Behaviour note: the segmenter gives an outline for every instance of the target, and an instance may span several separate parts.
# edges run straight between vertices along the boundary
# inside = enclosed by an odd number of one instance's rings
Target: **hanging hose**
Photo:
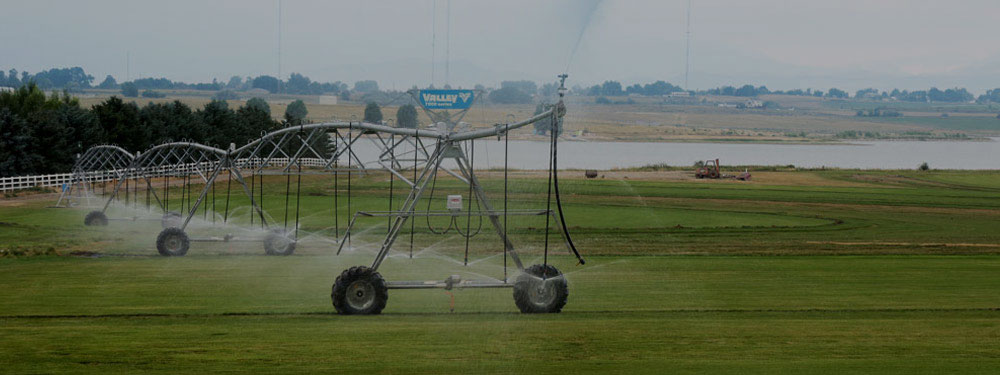
[[[255,195],[256,183],[256,171],[251,171],[250,180],[251,184],[250,185],[250,196],[252,200]],[[252,212],[253,208],[251,206],[250,219],[250,225],[252,229],[254,225],[254,212]],[[260,204],[261,210],[263,210],[263,204],[261,201]],[[227,197],[228,200],[228,194]]]
[[[335,238],[339,238],[339,165],[339,143],[340,137],[338,129],[334,129],[335,148],[332,157],[334,157],[334,204],[333,213],[335,226]]]
[[[169,212],[169,174],[165,174],[164,193],[164,199],[163,206],[164,212],[165,214]]]
[[[504,211],[503,234],[503,254],[504,276],[504,282],[507,282],[507,253],[508,231],[508,161],[509,139],[509,132],[505,130],[504,135]]]
[[[295,223],[295,239],[298,239],[298,234],[300,223],[300,209],[301,193],[302,165],[301,161],[296,164],[298,164],[297,173],[298,173],[297,180],[296,202]]]
[[[216,186],[213,179],[212,186],[212,206],[213,216],[212,223],[215,224],[216,222],[217,211],[216,194]]]
[[[414,233],[415,227],[415,221],[413,218],[413,214],[415,211],[415,205],[411,205],[410,214],[409,220],[411,224],[411,228],[409,246],[409,256],[412,260],[413,254]],[[414,187],[417,182],[417,166],[418,150],[419,138],[416,138],[416,142],[413,142],[414,148],[414,152],[413,156],[414,160],[413,171],[414,174],[413,179]]]
[[[261,229],[264,229],[266,225],[264,217],[264,177],[263,173],[259,173],[260,178],[259,201],[260,201],[259,206],[260,211],[259,213],[260,217]]]
[[[428,229],[431,233],[439,235],[447,234],[451,230],[454,225],[454,216],[449,221],[449,226],[443,231],[439,231],[433,228],[430,219],[430,215],[425,216]],[[437,173],[437,166],[432,173],[433,173],[430,192],[427,201],[427,211],[431,211],[431,205],[436,187]]]
[[[470,162],[468,167],[469,189],[469,201],[467,211],[467,231],[471,231],[471,220],[473,185],[474,178],[475,140],[469,140],[470,144],[469,148],[470,150]],[[468,261],[469,244],[471,236],[463,234],[465,238],[465,249],[464,264],[467,265]],[[480,216],[480,227],[481,225],[481,220],[482,216]],[[462,234],[460,228],[458,233]]]
[[[467,223],[467,229],[464,233],[460,227],[457,223],[457,216],[452,216],[453,226],[458,234],[463,237],[468,238],[474,237],[480,233],[481,233],[483,221],[482,219],[483,215],[477,215],[479,218],[479,222],[475,231],[471,231],[471,224]],[[476,203],[476,211],[482,211],[478,201]],[[470,210],[470,216],[471,214],[471,208]]]
[[[290,195],[290,173],[286,173],[286,186],[284,212],[284,230],[287,231],[288,219],[288,210]]]
[[[347,195],[347,211],[350,218],[352,214],[351,212],[352,194],[351,186],[352,178],[352,172],[351,168],[353,152],[352,153],[353,126],[353,122],[349,122],[349,130],[347,147],[348,159],[348,168]],[[348,243],[349,248],[351,244],[351,234],[349,230],[345,232]]]
[[[393,211],[393,206],[394,178],[394,174],[390,172],[389,174],[390,180],[389,188],[388,211]],[[394,163],[396,162],[394,153],[395,145],[394,140],[396,135],[392,134],[389,139],[390,149],[389,148],[390,156],[390,168],[395,167]],[[387,217],[387,233],[392,231],[392,217],[391,215]]]
[[[227,174],[227,187],[226,198],[224,218],[224,224],[228,222],[228,214],[230,201],[230,197],[232,177],[232,171],[230,170]],[[251,221],[253,216],[251,211]],[[252,192],[251,195],[252,198]]]
[[[151,212],[150,201],[150,195],[151,185],[147,176],[145,180],[147,183],[147,187],[145,190],[145,196],[147,212]]]
[[[553,125],[556,129],[551,130],[551,165],[552,187],[554,190],[557,209],[562,231],[564,235],[568,245],[578,260],[580,265],[585,264],[585,260],[580,254],[574,244],[568,230],[562,208],[558,182],[557,163],[557,145],[558,127],[557,118],[554,111],[553,120]]]
[[[467,262],[469,255],[469,239],[476,236],[479,232],[483,230],[483,215],[479,215],[479,224],[475,232],[472,232],[472,202],[476,201],[476,211],[482,212],[483,208],[479,206],[479,200],[473,196],[472,187],[473,170],[476,164],[476,140],[469,141],[471,145],[469,153],[470,157],[469,162],[469,207],[466,211],[465,226],[464,234],[461,227],[455,222],[455,230],[460,235],[465,238],[465,256]],[[454,223],[456,217],[452,215],[451,219]]]
[[[543,257],[543,265],[547,270],[547,262],[549,246],[549,239],[551,210],[552,190],[552,179],[554,172],[554,162],[553,153],[556,149],[552,146],[554,143],[555,135],[552,136],[553,142],[550,146],[549,161],[549,170],[547,186],[548,191],[547,196],[546,215]],[[555,134],[555,129],[550,128],[550,133]],[[546,275],[543,271],[543,280]]]
[[[297,167],[297,181],[296,200],[295,223],[294,236],[297,240],[300,223],[300,214],[301,192],[302,166],[301,159],[296,161]],[[306,146],[306,141],[302,138],[303,130],[302,124],[300,125],[300,129],[297,135],[299,139],[303,144],[303,146]]]

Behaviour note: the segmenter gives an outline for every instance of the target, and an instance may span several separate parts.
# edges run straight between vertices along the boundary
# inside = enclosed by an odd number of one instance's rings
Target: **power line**
[[[688,0],[687,16],[686,31],[686,43],[685,66],[685,78],[684,89],[689,91],[689,78],[690,56],[691,25],[691,10],[692,0]]]

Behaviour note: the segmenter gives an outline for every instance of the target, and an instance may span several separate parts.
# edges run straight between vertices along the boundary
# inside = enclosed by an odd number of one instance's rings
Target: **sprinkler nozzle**
[[[566,79],[568,78],[568,74],[563,73],[565,74],[557,75],[560,80],[560,85],[557,91],[560,98],[564,97],[566,93],[568,90],[566,89],[564,84]]]

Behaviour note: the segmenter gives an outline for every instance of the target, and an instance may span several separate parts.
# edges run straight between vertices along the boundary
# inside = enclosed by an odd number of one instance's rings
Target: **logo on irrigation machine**
[[[474,99],[474,91],[470,90],[422,90],[419,94],[419,100],[421,105],[427,109],[467,109],[471,106]]]

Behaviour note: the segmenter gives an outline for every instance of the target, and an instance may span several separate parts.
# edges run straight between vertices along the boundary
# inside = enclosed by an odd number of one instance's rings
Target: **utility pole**
[[[446,23],[447,27],[446,32],[446,62],[445,66],[446,80],[445,84],[448,85],[450,84],[450,43],[451,9],[451,0],[447,0],[447,12],[446,16],[447,18]]]
[[[281,63],[281,49],[282,37],[281,33],[282,9],[282,4],[281,0],[277,0],[278,7],[278,11],[277,28],[278,26],[277,35],[278,39],[277,48],[277,77],[280,82],[282,76]],[[279,85],[279,92],[280,90],[280,83]]]
[[[690,90],[689,83],[689,75],[690,53],[691,27],[691,6],[692,0],[688,0],[687,16],[686,31],[686,43],[685,66],[685,75],[684,90]]]
[[[126,55],[126,82],[127,82],[131,81],[130,76],[130,51],[127,50]]]
[[[437,0],[432,0],[432,48],[431,71],[431,86],[433,86],[435,82],[436,58],[436,20],[437,12],[436,8]]]

